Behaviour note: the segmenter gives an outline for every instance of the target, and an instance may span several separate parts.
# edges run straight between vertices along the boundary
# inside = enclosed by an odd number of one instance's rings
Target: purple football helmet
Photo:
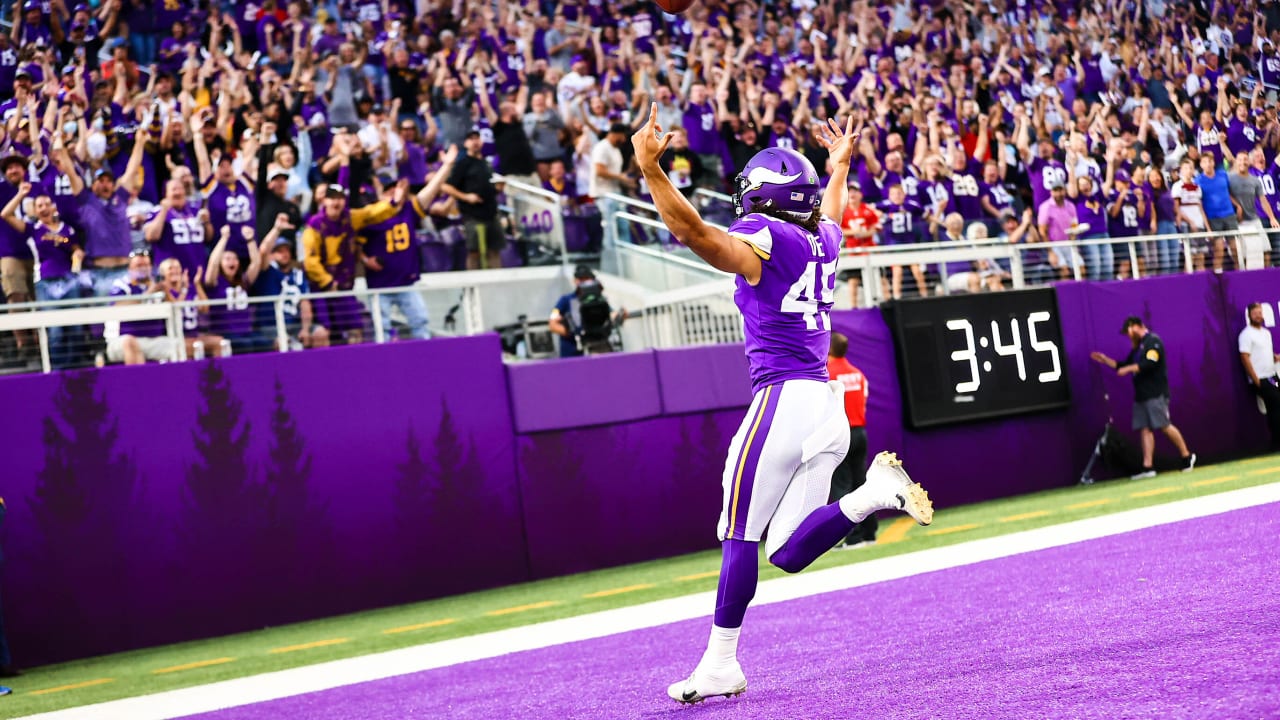
[[[752,157],[735,180],[736,190],[733,196],[736,216],[768,209],[808,216],[821,203],[821,189],[817,172],[809,160],[793,150],[773,147],[764,149]]]

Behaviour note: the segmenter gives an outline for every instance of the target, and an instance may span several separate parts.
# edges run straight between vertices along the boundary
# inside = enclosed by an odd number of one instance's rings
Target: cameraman
[[[591,269],[584,265],[577,265],[574,274],[575,290],[560,297],[552,310],[549,322],[550,331],[560,336],[560,358],[573,357],[610,352],[614,350],[610,340],[614,329],[628,316],[625,310],[613,312],[603,295],[601,284]]]

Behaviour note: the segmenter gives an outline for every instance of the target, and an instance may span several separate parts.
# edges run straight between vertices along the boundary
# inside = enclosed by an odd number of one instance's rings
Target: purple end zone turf
[[[748,610],[739,653],[750,687],[743,697],[687,707],[666,699],[665,686],[685,676],[700,656],[711,619],[689,621],[199,715],[205,720],[469,718],[732,718],[740,720],[787,718],[1280,718],[1280,567],[1275,551],[1280,528],[1274,504]]]

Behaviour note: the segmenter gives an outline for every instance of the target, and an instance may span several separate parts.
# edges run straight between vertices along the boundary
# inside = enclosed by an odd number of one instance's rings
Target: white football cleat
[[[884,500],[884,509],[899,509],[906,512],[921,525],[929,525],[933,518],[933,507],[927,493],[919,483],[913,482],[902,466],[895,453],[885,451],[878,454],[867,471],[865,484],[872,496]]]
[[[725,676],[714,676],[709,673],[701,674],[697,669],[685,680],[669,685],[668,694],[672,699],[684,704],[696,704],[712,696],[735,697],[745,692],[747,688],[746,677],[736,661]]]

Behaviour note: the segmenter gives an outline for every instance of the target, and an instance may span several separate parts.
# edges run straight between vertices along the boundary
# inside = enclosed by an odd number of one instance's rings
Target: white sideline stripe
[[[564,643],[589,639],[696,618],[706,618],[714,602],[714,593],[708,592],[386,652],[30,716],[20,720],[163,720],[303,694]],[[754,604],[775,603],[1035,551],[1280,501],[1280,482],[1103,516],[767,581],[759,585]]]

